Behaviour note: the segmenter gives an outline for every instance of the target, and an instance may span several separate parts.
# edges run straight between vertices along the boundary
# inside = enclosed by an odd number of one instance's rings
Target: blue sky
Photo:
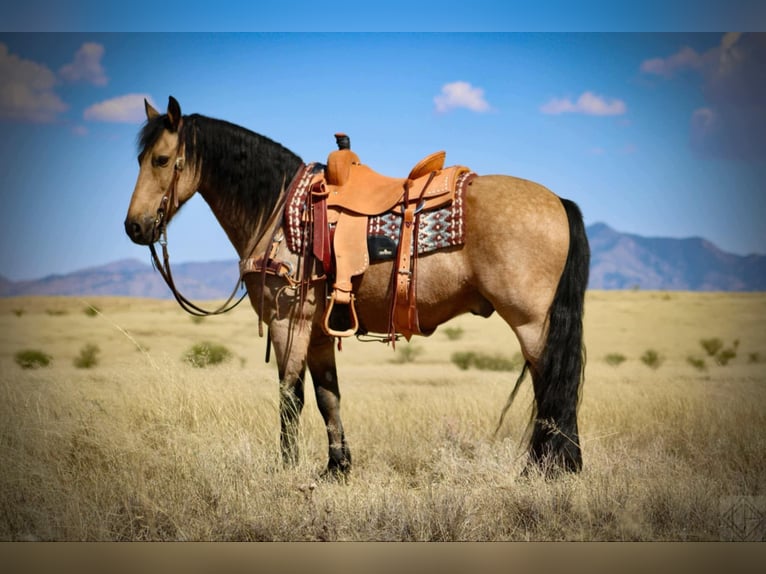
[[[130,243],[121,228],[137,173],[135,138],[142,121],[144,96],[163,111],[170,93],[178,99],[185,113],[201,113],[241,124],[284,144],[307,161],[323,161],[334,146],[333,132],[349,132],[353,148],[367,164],[389,175],[404,175],[420,157],[445,148],[448,162],[468,165],[480,174],[506,173],[534,180],[579,203],[589,224],[602,221],[621,231],[672,237],[702,236],[733,253],[766,253],[766,188],[766,34],[683,33],[283,33],[102,33],[86,22],[78,33],[0,33],[0,200],[5,220],[1,230],[0,275],[16,280],[66,272],[123,258],[148,259],[148,250]],[[229,259],[237,256],[201,197],[193,199],[170,225],[169,236],[173,261]]]

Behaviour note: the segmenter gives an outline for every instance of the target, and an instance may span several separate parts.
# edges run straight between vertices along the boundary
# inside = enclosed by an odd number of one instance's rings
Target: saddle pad
[[[465,242],[464,207],[465,189],[476,174],[472,172],[465,172],[458,178],[454,202],[446,206],[435,210],[420,213],[419,217],[418,254],[424,254],[448,247],[461,245]],[[285,237],[288,248],[295,253],[303,252],[304,212],[306,208],[311,178],[304,178],[297,185],[285,208]],[[402,215],[393,212],[389,212],[381,215],[368,217],[368,236],[386,236],[398,244],[402,221]]]
[[[452,203],[444,207],[434,210],[421,212],[419,216],[419,222],[417,246],[420,255],[438,250],[443,248],[462,245],[465,241],[464,208],[465,189],[474,175],[472,172],[465,172],[457,179],[455,197]],[[402,215],[394,212],[390,212],[377,216],[368,218],[368,236],[386,236],[398,244],[402,223]]]

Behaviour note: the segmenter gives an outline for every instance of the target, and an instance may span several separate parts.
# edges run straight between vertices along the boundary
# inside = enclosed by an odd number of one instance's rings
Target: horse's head
[[[139,142],[140,150],[138,158],[139,172],[125,222],[126,233],[135,243],[146,245],[156,242],[160,237],[165,227],[181,205],[193,195],[196,190],[197,181],[194,166],[186,166],[186,147],[184,143],[184,130],[180,107],[175,99],[170,95],[166,114],[162,115],[145,100],[145,106],[147,121],[141,132]]]

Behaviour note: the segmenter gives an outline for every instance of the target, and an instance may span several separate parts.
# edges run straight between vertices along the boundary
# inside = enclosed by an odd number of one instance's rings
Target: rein
[[[232,303],[242,283],[241,277],[237,282],[230,296],[222,305],[215,309],[211,310],[205,309],[200,307],[189,300],[184,296],[180,292],[175,285],[170,266],[166,233],[164,229],[163,234],[160,240],[163,252],[163,260],[160,261],[153,243],[149,246],[155,267],[159,272],[183,310],[192,315],[202,317],[223,314],[230,311],[240,304],[247,294],[246,290],[236,301]]]

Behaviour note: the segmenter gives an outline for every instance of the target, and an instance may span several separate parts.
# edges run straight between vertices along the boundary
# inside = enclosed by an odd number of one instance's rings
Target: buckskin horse
[[[322,273],[323,263],[312,254],[306,235],[302,249],[294,250],[284,241],[287,197],[301,179],[307,180],[326,167],[322,164],[305,164],[296,154],[268,138],[231,123],[197,114],[182,116],[179,103],[171,95],[164,115],[145,102],[147,120],[138,136],[140,170],[124,224],[127,235],[137,244],[150,246],[158,267],[176,294],[166,254],[164,267],[153,250],[156,242],[166,245],[166,226],[187,199],[199,190],[241,258],[241,279],[261,325],[268,326],[267,359],[272,347],[278,362],[282,459],[288,466],[298,460],[297,430],[304,401],[305,370],[310,372],[329,443],[329,459],[325,473],[345,477],[351,468],[351,456],[340,415],[340,395],[335,358],[335,334],[325,323],[331,276]],[[528,445],[529,461],[545,470],[578,472],[583,467],[577,419],[585,361],[582,320],[590,254],[581,213],[575,202],[559,197],[539,184],[507,175],[476,175],[463,190],[464,240],[460,245],[436,250],[418,257],[412,245],[408,246],[417,260],[417,333],[430,334],[443,322],[467,312],[486,317],[497,311],[517,336],[525,362],[508,404],[527,371],[531,374],[534,398]],[[352,328],[357,333],[392,333],[392,304],[397,287],[397,260],[371,261],[363,274],[353,277],[354,312],[359,315]]]

